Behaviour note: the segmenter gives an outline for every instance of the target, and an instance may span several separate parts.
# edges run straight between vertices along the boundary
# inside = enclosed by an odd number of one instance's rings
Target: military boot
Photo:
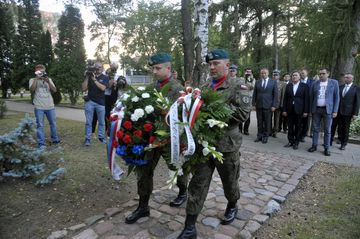
[[[237,205],[236,207],[236,202],[229,202],[226,209],[224,216],[224,217],[221,222],[222,225],[227,225],[233,222],[237,214],[238,210]]]
[[[177,238],[178,239],[196,239],[197,237],[197,233],[195,225],[197,218],[198,215],[186,215],[185,226],[185,227],[181,233]]]
[[[170,206],[173,207],[180,207],[187,199],[187,190],[185,189],[180,188],[178,196],[173,200],[170,202]]]
[[[136,210],[126,217],[125,222],[128,224],[132,224],[142,217],[146,217],[150,215],[149,200],[150,196],[140,196],[138,208]]]

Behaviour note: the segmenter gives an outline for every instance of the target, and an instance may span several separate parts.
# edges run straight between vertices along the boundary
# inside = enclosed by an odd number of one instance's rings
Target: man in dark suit
[[[288,139],[289,143],[284,147],[293,147],[294,150],[298,149],[298,147],[301,137],[301,121],[303,117],[307,117],[309,110],[309,91],[308,86],[304,83],[300,83],[300,74],[297,70],[292,73],[292,82],[287,84],[285,91],[283,109],[283,114],[288,120]]]
[[[311,117],[307,116],[302,118],[301,129],[301,137],[300,141],[303,142],[305,142],[305,138],[310,127],[311,123]],[[303,68],[300,72],[301,82],[307,84],[308,88],[311,89],[311,87],[314,82],[314,80],[308,77],[308,70],[305,68]],[[310,134],[311,136],[311,133]]]
[[[263,144],[267,143],[269,136],[271,132],[271,118],[272,114],[278,106],[279,102],[278,101],[278,91],[276,82],[268,77],[269,73],[269,70],[265,68],[262,68],[260,74],[261,79],[256,81],[254,90],[253,94],[252,105],[256,107],[257,124],[258,130],[257,137],[255,141],[256,142],[262,141]]]
[[[324,156],[331,156],[329,148],[330,144],[332,119],[336,117],[338,111],[340,98],[339,95],[339,90],[338,81],[333,79],[328,79],[329,71],[325,68],[319,69],[319,80],[313,83],[310,92],[310,111],[312,114],[313,134],[312,143],[312,147],[308,149],[309,152],[313,152],[317,150],[317,147],[319,138],[320,124],[323,119],[324,121]]]
[[[356,118],[358,114],[359,110],[360,100],[360,90],[357,85],[353,83],[354,76],[349,73],[344,75],[345,84],[341,86],[339,92],[341,96],[340,97],[339,109],[337,117],[338,119],[338,137],[341,143],[340,150],[345,150],[348,141],[349,135],[349,131],[351,120]]]

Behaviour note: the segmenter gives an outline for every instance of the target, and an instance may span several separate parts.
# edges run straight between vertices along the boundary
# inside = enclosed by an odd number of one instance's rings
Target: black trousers
[[[258,132],[257,135],[258,138],[268,138],[271,133],[271,123],[272,113],[271,109],[267,109],[261,108],[260,109],[256,109],[257,123]]]
[[[348,143],[350,126],[351,122],[352,116],[348,116],[342,115],[339,113],[337,117],[338,119],[338,137],[342,145],[346,145]]]
[[[301,137],[303,138],[307,136],[307,132],[309,128],[309,125],[308,116],[306,117],[302,117],[301,122]]]
[[[297,145],[299,144],[301,137],[301,130],[302,118],[303,120],[302,114],[296,114],[293,108],[288,114],[287,118],[288,120],[288,139],[289,143],[291,143]]]

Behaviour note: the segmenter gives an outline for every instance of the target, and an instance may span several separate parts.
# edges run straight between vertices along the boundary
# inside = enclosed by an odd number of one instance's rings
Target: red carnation
[[[117,138],[121,139],[122,138],[124,134],[123,131],[120,130],[116,133],[117,137]]]
[[[114,140],[112,143],[112,148],[115,148],[119,145],[117,141]]]
[[[123,127],[126,129],[131,129],[132,127],[132,122],[128,120],[123,122]]]
[[[140,130],[136,130],[132,133],[136,136],[141,137],[142,135],[142,131]]]
[[[154,136],[150,136],[149,139],[149,144],[152,144],[156,139],[156,137]]]
[[[144,127],[144,131],[149,132],[153,129],[153,125],[149,123],[145,123],[147,124],[144,124],[143,129]]]
[[[131,136],[127,134],[122,138],[124,139],[122,139],[124,143],[129,144],[132,142]]]

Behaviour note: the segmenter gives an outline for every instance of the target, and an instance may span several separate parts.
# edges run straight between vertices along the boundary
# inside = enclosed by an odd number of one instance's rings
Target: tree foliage
[[[59,20],[58,26],[59,32],[59,39],[55,46],[56,59],[53,65],[51,73],[54,76],[56,85],[60,88],[62,92],[68,94],[72,104],[75,104],[81,91],[81,83],[83,79],[86,63],[86,58],[83,40],[84,36],[84,24],[79,9],[71,5],[66,5],[65,10]]]
[[[40,64],[41,41],[43,30],[41,20],[41,15],[39,9],[39,4],[38,0],[22,0],[18,7],[17,24],[17,31],[15,36],[14,45],[14,57],[13,66],[14,70],[13,72],[12,87],[15,91],[23,87],[28,87],[28,80],[34,76],[34,68],[36,64]]]
[[[139,69],[145,71],[149,56],[157,52],[167,52],[172,53],[176,47],[181,44],[181,26],[179,23],[181,22],[180,11],[173,6],[168,4],[164,1],[154,2],[140,1],[138,3],[137,10],[130,13],[126,23],[122,41],[124,49],[122,60],[125,66],[130,66],[135,69]]]
[[[6,90],[11,87],[11,79],[13,56],[14,34],[15,32],[13,19],[13,15],[11,12],[12,8],[10,4],[0,3],[0,23],[1,21],[0,28],[0,78],[2,90],[2,98],[6,98]]]
[[[91,40],[95,39],[99,41],[96,51],[96,58],[105,59],[107,63],[111,63],[111,53],[115,54],[119,53],[119,47],[115,41],[119,42],[121,37],[121,33],[120,32],[123,28],[124,22],[126,18],[126,14],[128,10],[128,6],[132,0],[108,0],[104,1],[94,0],[90,0],[91,4],[94,8],[94,12],[97,18],[93,21],[89,27],[89,29],[92,35]]]

